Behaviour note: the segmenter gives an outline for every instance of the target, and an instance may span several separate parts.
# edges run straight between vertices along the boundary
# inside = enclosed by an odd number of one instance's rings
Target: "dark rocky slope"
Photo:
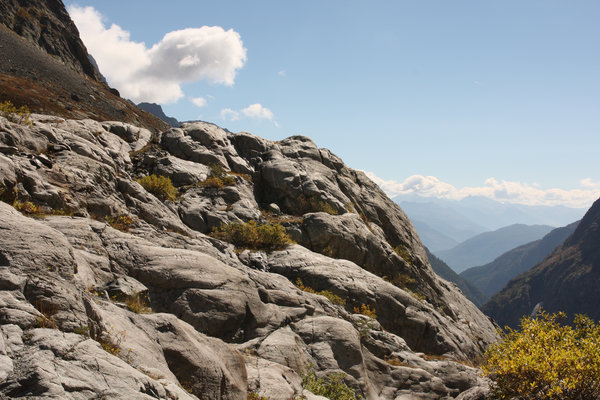
[[[567,312],[570,318],[577,314],[586,314],[595,320],[600,319],[600,293],[598,289],[600,281],[600,200],[597,200],[583,218],[571,236],[542,262],[527,272],[510,281],[508,285],[491,299],[482,309],[503,325],[516,326],[521,316],[530,314],[536,305],[540,304],[547,310],[552,312],[563,311]]]
[[[558,246],[562,244],[575,230],[579,222],[578,221],[564,227],[556,228],[546,235],[541,239],[525,244],[509,251],[498,257],[492,262],[485,265],[471,268],[462,272],[460,276],[475,285],[484,295],[484,302],[502,289],[510,280],[518,275],[527,271],[534,266],[539,263],[547,256]]]
[[[0,101],[8,100],[19,106],[27,106],[31,111],[62,116],[68,118],[89,118],[97,120],[118,120],[132,123],[156,131],[167,129],[169,125],[152,115],[141,110],[131,103],[119,97],[117,91],[108,87],[101,79],[101,75],[89,60],[87,50],[79,38],[77,29],[71,20],[62,2],[55,0],[0,0]]]
[[[137,107],[155,116],[163,121],[167,123],[172,127],[179,127],[181,124],[176,118],[170,117],[165,114],[162,108],[159,104],[153,103],[143,102],[138,104],[137,103]]]

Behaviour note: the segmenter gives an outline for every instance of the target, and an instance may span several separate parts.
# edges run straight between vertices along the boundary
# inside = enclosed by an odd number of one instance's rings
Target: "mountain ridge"
[[[523,245],[513,249],[503,254],[490,263],[482,266],[473,267],[461,272],[460,276],[475,285],[486,297],[486,301],[499,291],[513,278],[520,274],[525,272],[540,262],[547,256],[557,247],[561,245],[575,230],[579,222],[578,221],[563,227],[554,229],[541,239]]]
[[[600,281],[600,248],[598,244],[600,240],[600,200],[596,200],[592,206],[584,216],[575,230],[565,241],[540,263],[528,271],[512,279],[505,288],[495,295],[483,306],[483,310],[503,325],[516,326],[521,316],[530,314],[536,306],[540,305],[549,312],[565,311],[571,320],[575,314],[585,314],[594,319],[600,319],[599,303],[600,299],[597,288]]]
[[[553,229],[553,227],[544,225],[535,225],[513,224],[494,231],[481,233],[463,242],[451,249],[439,251],[434,254],[446,262],[452,268],[459,273],[471,267],[485,264],[492,261],[505,252],[515,247],[542,237]]]

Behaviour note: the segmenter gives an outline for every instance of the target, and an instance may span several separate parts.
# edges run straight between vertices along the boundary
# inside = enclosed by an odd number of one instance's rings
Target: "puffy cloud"
[[[241,113],[250,118],[259,119],[274,120],[274,116],[272,111],[258,103],[255,103],[241,110]]]
[[[246,50],[239,34],[231,29],[227,31],[217,26],[185,29],[167,33],[160,42],[148,49],[144,43],[131,41],[129,32],[114,24],[107,28],[103,21],[102,15],[91,6],[83,7],[72,5],[68,10],[80,32],[82,39],[110,84],[118,89],[124,97],[131,98],[134,102],[145,101],[163,103],[175,101],[184,95],[181,87],[182,83],[202,80],[225,85],[233,85],[237,71],[242,68],[246,60]]]
[[[591,179],[589,178],[585,178],[580,181],[580,185],[585,188],[587,188],[600,189],[600,182],[595,182]]]
[[[233,121],[237,120],[242,116],[248,118],[262,120],[268,120],[273,122],[275,126],[279,126],[275,119],[273,112],[269,109],[265,107],[258,103],[255,103],[239,111],[236,111],[228,108],[221,111],[221,118],[226,120],[228,119]]]
[[[460,199],[470,196],[484,196],[502,202],[536,205],[563,205],[573,207],[589,207],[600,195],[600,184],[587,178],[580,181],[581,189],[566,190],[557,188],[543,189],[537,184],[531,184],[507,181],[499,181],[493,177],[485,180],[482,186],[458,188],[433,176],[412,175],[402,182],[381,179],[371,172],[365,173],[391,197],[403,194],[414,194],[426,197],[434,197],[452,199]]]
[[[198,97],[194,98],[190,98],[190,100],[192,103],[198,107],[203,107],[207,105],[207,101],[205,98],[201,97]]]
[[[222,119],[234,121],[239,120],[239,112],[236,111],[229,108],[228,108],[221,110],[220,114]]]

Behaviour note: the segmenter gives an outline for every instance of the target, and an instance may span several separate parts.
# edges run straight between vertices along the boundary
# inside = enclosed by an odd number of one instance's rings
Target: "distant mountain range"
[[[502,289],[510,280],[518,275],[527,271],[540,262],[554,250],[558,246],[562,244],[575,230],[580,221],[553,230],[541,239],[528,243],[513,249],[503,254],[490,263],[480,266],[470,268],[460,273],[460,276],[478,288],[483,294],[487,300]]]
[[[423,243],[434,253],[454,247],[458,243],[462,242],[480,233],[491,231],[513,224],[563,226],[582,218],[586,210],[581,208],[572,208],[561,206],[532,206],[497,202],[488,198],[471,196],[460,200],[443,199],[413,195],[402,195],[394,197],[394,201],[398,203],[413,222]]]
[[[563,311],[567,312],[570,318],[576,313],[583,313],[596,320],[600,318],[600,200],[597,200],[583,218],[572,235],[546,259],[528,271],[509,282],[507,286],[482,307],[484,311],[502,325],[516,326],[521,316],[530,314],[536,305],[541,305],[550,312]]]
[[[443,260],[452,268],[459,273],[471,267],[487,264],[505,252],[524,244],[541,238],[554,228],[547,225],[534,225],[514,224],[494,231],[482,233],[471,238],[450,249],[435,252],[434,254]]]
[[[444,279],[456,284],[467,298],[477,306],[480,307],[484,304],[488,297],[483,294],[475,285],[459,275],[440,259],[430,252],[429,249],[425,248],[429,260],[434,272]]]

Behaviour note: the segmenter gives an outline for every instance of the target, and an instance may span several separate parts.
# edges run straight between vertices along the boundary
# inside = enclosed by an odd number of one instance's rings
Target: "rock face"
[[[55,56],[77,72],[83,73],[98,82],[102,81],[101,76],[88,57],[87,50],[79,37],[79,33],[75,25],[70,18],[62,2],[58,0],[35,1],[29,0],[1,0],[0,5],[0,24],[4,25],[29,41],[36,44],[48,54]]]
[[[278,400],[303,395],[318,398],[302,388],[302,377],[311,370],[319,376],[342,372],[345,383],[366,399],[449,398],[474,399],[486,392],[486,384],[469,364],[496,338],[493,324],[453,285],[434,274],[418,237],[403,211],[361,172],[350,169],[336,156],[299,135],[275,143],[247,133],[230,133],[210,123],[185,124],[158,134],[121,122],[101,122],[32,115],[33,126],[19,125],[0,117],[0,269],[0,396],[26,398],[177,398],[244,399],[248,390]],[[297,244],[270,252],[239,249],[207,235],[221,224],[251,220],[281,224]],[[171,178],[180,193],[174,201],[162,200],[144,189],[135,179],[153,173]],[[229,185],[213,186],[203,183],[219,170]],[[378,318],[355,313],[367,306]],[[124,225],[115,224],[125,216],[131,219]]]
[[[156,131],[168,129],[168,124],[148,113],[142,111],[126,100],[119,97],[117,91],[108,87],[103,81],[100,73],[90,60],[86,49],[79,37],[78,31],[60,0],[0,0],[0,101],[9,101],[18,106],[26,106],[33,112],[56,115],[75,119],[90,118],[98,120],[115,120],[124,121]]]
[[[155,103],[142,102],[142,103],[137,104],[137,107],[143,110],[148,112],[169,124],[172,127],[180,127],[180,122],[175,118],[167,116],[160,105]]]
[[[587,212],[573,233],[541,263],[510,281],[506,287],[493,297],[482,308],[502,325],[516,326],[523,315],[529,315],[538,304],[546,310],[552,312],[565,311],[570,319],[576,314],[586,314],[594,320],[600,319],[600,310],[598,306],[600,299],[598,288],[600,281],[600,200],[597,200]]]

